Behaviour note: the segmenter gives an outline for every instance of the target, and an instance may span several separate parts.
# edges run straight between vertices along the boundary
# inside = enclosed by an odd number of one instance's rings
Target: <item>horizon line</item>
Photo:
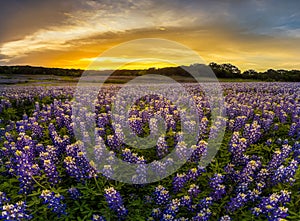
[[[210,66],[208,65],[212,63],[216,63],[217,65],[221,65],[228,64],[232,65],[238,68],[241,72],[242,73],[250,70],[254,70],[255,72],[260,73],[266,72],[269,70],[273,70],[277,71],[281,70],[288,71],[300,71],[300,69],[278,69],[268,68],[263,71],[258,71],[252,68],[241,70],[238,66],[228,62],[229,63],[221,63],[211,62],[208,64],[205,64],[195,63],[187,65],[169,66],[157,67],[149,66],[151,67],[141,68],[130,68],[106,69],[93,69],[69,67],[42,66],[38,65],[23,64],[5,65],[0,65],[0,67],[26,67],[39,68],[58,69],[69,70],[88,71],[115,71],[119,70],[136,71],[140,71],[152,69],[156,69],[157,70],[166,68],[170,68],[187,67],[194,65],[201,65]]]

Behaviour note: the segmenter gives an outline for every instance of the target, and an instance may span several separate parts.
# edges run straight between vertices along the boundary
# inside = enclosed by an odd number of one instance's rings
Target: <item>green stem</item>
[[[48,189],[46,187],[41,184],[32,176],[31,177],[35,182],[36,184],[44,189]]]
[[[97,180],[97,179],[94,175],[94,178],[97,188],[101,193],[102,191],[99,186]]]

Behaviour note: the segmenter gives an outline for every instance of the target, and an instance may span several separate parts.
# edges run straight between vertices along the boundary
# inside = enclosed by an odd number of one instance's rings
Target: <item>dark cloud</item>
[[[80,56],[86,56],[73,50],[93,51],[92,45],[104,44],[102,50],[121,42],[141,37],[166,37],[192,46],[200,52],[205,48],[223,53],[240,53],[235,57],[245,56],[245,52],[254,54],[261,47],[267,52],[274,50],[273,54],[277,51],[295,54],[299,54],[299,47],[295,46],[300,36],[300,1],[296,0],[283,1],[277,0],[250,0],[246,1],[230,0],[164,0],[121,0],[117,1],[105,0],[90,0],[86,1],[76,0],[53,0],[49,1],[25,0],[11,0],[1,4],[0,13],[0,53],[10,57],[0,56],[0,62],[6,61],[10,63],[31,63],[40,60],[41,65],[49,63],[64,58],[65,53],[73,53],[70,60],[76,55],[76,59],[80,59]]]
[[[204,25],[234,27],[243,28],[245,32],[249,32],[261,34],[284,34],[285,29],[292,30],[300,27],[300,16],[299,11],[300,5],[300,1],[294,0],[287,1],[273,0],[251,0],[247,1],[227,0],[216,0],[212,1],[204,0],[188,0],[184,1],[176,0],[169,0],[165,1],[157,0],[140,1],[136,0],[129,1],[94,0],[85,1],[75,0],[68,0],[64,1],[58,0],[45,1],[27,0],[11,0],[1,4],[0,15],[0,28],[1,32],[0,39],[0,44],[7,41],[12,41],[20,39],[35,32],[35,31],[49,27],[62,25],[70,15],[79,10],[87,11],[91,10],[100,9],[108,14],[113,13],[124,13],[135,10],[142,16],[150,18],[165,18],[165,16],[173,12],[178,17],[190,19],[189,26],[199,26]]]
[[[0,61],[6,59],[10,58],[9,57],[5,55],[1,54],[0,55]]]
[[[9,1],[5,1],[5,3],[1,3],[0,14],[0,28],[1,32],[0,39],[0,44],[7,41],[12,41],[20,39],[27,35],[29,35],[38,30],[49,26],[63,24],[64,20],[69,16],[65,13],[69,13],[80,8],[81,4],[80,1],[67,0],[67,1],[54,0],[48,1],[24,0],[11,0]]]

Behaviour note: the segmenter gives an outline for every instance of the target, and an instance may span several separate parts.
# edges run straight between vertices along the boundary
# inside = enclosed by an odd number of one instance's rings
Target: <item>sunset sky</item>
[[[143,38],[161,38],[178,42],[196,51],[206,62],[229,63],[236,65],[242,70],[251,69],[262,71],[270,68],[277,69],[300,69],[300,1],[296,0],[266,0],[262,1],[256,0],[241,1],[235,0],[213,0],[209,1],[193,0],[122,0],[118,1],[104,0],[91,0],[87,1],[73,0],[62,1],[58,0],[47,1],[25,0],[11,0],[9,1],[1,1],[0,18],[0,65],[27,65],[70,68],[86,68],[97,56],[110,48],[126,41]],[[113,63],[118,63],[120,59],[117,54],[116,57],[108,57],[103,64],[103,69],[109,69],[114,67]],[[170,59],[177,58],[182,52],[173,50],[168,53]],[[143,53],[138,51],[131,56],[142,57]],[[152,65],[149,63],[145,63],[145,67]],[[164,50],[165,44],[160,46]]]

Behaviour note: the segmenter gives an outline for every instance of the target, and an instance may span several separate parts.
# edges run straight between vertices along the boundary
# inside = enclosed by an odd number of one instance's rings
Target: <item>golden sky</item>
[[[148,38],[159,38],[177,42],[193,50],[203,58],[204,62],[231,63],[243,70],[250,69],[261,71],[271,68],[276,69],[300,69],[300,26],[299,1],[261,1],[257,0],[243,1],[226,0],[206,1],[190,0],[186,1],[172,0],[163,1],[153,0],[123,0],[119,1],[97,0],[81,1],[77,0],[61,1],[56,0],[45,2],[12,0],[4,3],[0,10],[0,27],[1,31],[0,44],[0,65],[27,65],[68,68],[86,68],[102,53],[125,42],[137,39]],[[139,48],[125,50],[108,57],[101,57],[101,69],[110,69],[115,68],[125,60],[129,53],[130,58],[142,59],[150,48],[139,44]],[[158,58],[162,51],[171,62],[179,64],[193,63],[186,51],[174,50],[163,43],[158,47],[161,49],[152,52],[154,58]],[[146,68],[152,66],[159,67],[169,65],[163,62],[140,62],[127,65],[126,68]]]

